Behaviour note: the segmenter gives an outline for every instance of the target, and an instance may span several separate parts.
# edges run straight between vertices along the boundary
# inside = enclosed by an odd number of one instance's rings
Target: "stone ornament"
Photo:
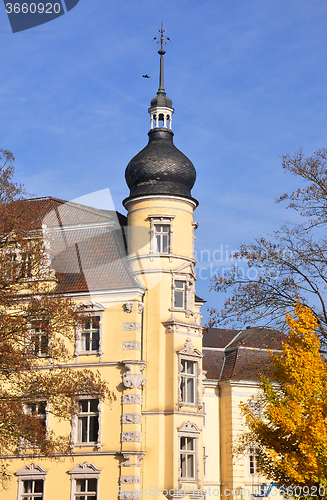
[[[136,394],[125,394],[123,395],[122,396],[122,403],[125,404],[142,404],[142,395]]]
[[[123,331],[141,331],[141,324],[137,322],[124,322],[123,325]]]
[[[23,467],[17,472],[15,472],[15,475],[20,476],[24,476],[25,478],[37,476],[40,478],[44,478],[45,480],[45,476],[49,472],[45,470],[39,465],[37,465],[33,463],[30,464]]]
[[[135,374],[131,373],[132,371],[132,366],[134,366],[130,363],[126,363],[125,366],[127,373],[123,375],[123,383],[124,387],[129,388],[136,388],[140,389],[145,387],[146,385],[146,377],[143,377],[142,373],[145,368],[146,365],[143,363],[138,364],[139,369],[139,373]]]
[[[140,315],[143,311],[144,307],[144,303],[142,302],[137,302],[137,311]]]
[[[141,477],[139,476],[133,475],[129,475],[127,476],[121,476],[120,479],[120,484],[140,484],[141,482]]]
[[[121,442],[141,442],[142,440],[142,436],[141,432],[137,432],[133,431],[131,432],[122,432],[121,435]]]
[[[137,499],[141,499],[141,492],[134,490],[129,489],[126,491],[120,491],[119,494],[119,498],[125,500],[125,499],[132,500]]]
[[[70,474],[79,473],[99,473],[102,471],[99,469],[93,464],[86,461],[81,464],[77,464],[72,470],[68,471]]]
[[[134,312],[134,303],[132,302],[126,302],[124,305],[125,312],[130,313]]]
[[[136,350],[141,351],[141,343],[137,341],[131,341],[129,342],[123,342],[123,350]]]
[[[121,463],[120,466],[125,467],[141,467],[141,462],[144,458],[145,454],[145,452],[128,452],[126,453],[122,452],[123,457],[125,461],[125,463]],[[132,457],[136,458],[136,463],[132,463]]]
[[[142,422],[142,417],[140,414],[134,413],[127,413],[122,415],[122,423],[125,424],[141,424]]]

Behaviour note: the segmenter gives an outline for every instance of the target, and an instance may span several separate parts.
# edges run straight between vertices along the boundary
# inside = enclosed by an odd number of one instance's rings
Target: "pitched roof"
[[[271,328],[259,327],[251,327],[244,330],[234,330],[210,328],[204,333],[203,342],[203,368],[207,371],[206,375],[207,379],[224,380],[241,380],[260,381],[260,374],[267,374],[269,371],[270,350],[277,351],[281,350],[282,342],[285,338],[285,335]]]
[[[125,243],[122,227],[126,225],[126,217],[114,211],[102,210],[50,197],[25,200],[37,214],[37,225],[39,229],[43,228],[51,262],[50,267],[55,271],[57,280],[56,292],[61,293],[95,291],[127,288],[144,288],[134,275],[127,262],[126,255]]]
[[[127,262],[121,234],[118,230],[111,230],[101,227],[90,228],[67,231],[60,235],[60,239],[56,244],[56,252],[51,261],[51,267],[56,271],[58,279],[57,292],[75,291],[102,290],[137,287],[141,286],[139,282],[134,276]]]

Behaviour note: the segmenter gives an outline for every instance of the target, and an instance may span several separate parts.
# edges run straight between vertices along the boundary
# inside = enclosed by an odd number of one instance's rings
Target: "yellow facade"
[[[227,381],[223,383],[205,374],[202,369],[203,356],[200,308],[203,303],[195,294],[194,232],[197,226],[192,216],[197,204],[190,194],[195,178],[194,166],[172,144],[171,122],[173,108],[163,89],[163,77],[161,73],[159,90],[150,107],[151,123],[148,146],[133,159],[127,168],[126,177],[131,191],[124,203],[127,213],[127,257],[119,257],[118,243],[112,233],[103,233],[112,223],[102,211],[93,211],[94,221],[85,206],[71,205],[60,209],[75,211],[76,224],[67,216],[67,238],[75,245],[72,235],[78,234],[82,268],[84,248],[86,264],[78,277],[88,285],[67,285],[63,293],[89,308],[96,320],[88,324],[87,334],[77,331],[75,349],[68,367],[78,370],[85,367],[99,370],[117,398],[110,404],[81,396],[79,417],[71,422],[59,422],[48,415],[47,424],[49,429],[72,436],[72,456],[58,456],[56,460],[14,454],[8,458],[13,479],[1,494],[1,500],[71,499],[82,500],[100,500],[122,498],[210,499],[219,496],[241,499],[248,484],[252,484],[255,477],[248,472],[247,457],[234,463],[231,444],[241,428],[239,402],[250,398],[259,389],[256,383]],[[89,230],[97,230],[99,240],[105,235],[108,255],[116,249],[116,256],[94,265],[89,261],[98,254],[96,245],[90,252],[84,244]],[[109,286],[101,284],[105,275]],[[95,345],[90,347],[90,335]]]

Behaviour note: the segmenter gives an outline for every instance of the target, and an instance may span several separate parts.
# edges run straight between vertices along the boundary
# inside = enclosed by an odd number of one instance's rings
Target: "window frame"
[[[35,401],[24,402],[23,405],[24,411],[26,414],[34,417],[44,421],[44,425],[40,424],[44,426],[45,434],[47,434],[49,429],[49,412],[50,408],[49,405],[49,401],[40,399],[39,399]],[[38,413],[34,415],[33,414],[33,409],[31,413],[29,413],[29,408],[27,408],[31,405],[35,405],[36,406],[40,404],[44,404],[44,413],[40,414]]]
[[[98,354],[100,350],[100,331],[101,315],[92,315],[85,318],[84,324],[84,325],[80,327],[80,347],[79,354],[84,355],[94,354]],[[88,349],[83,349],[82,346],[88,343],[90,347],[92,347],[93,339],[93,335],[94,331],[98,333],[98,347],[95,349],[90,348]],[[95,318],[98,318],[98,328],[94,328],[93,324]],[[85,324],[88,320],[90,325],[88,329]],[[89,340],[83,338],[84,335],[89,336]]]
[[[185,343],[184,348],[178,351],[177,350],[178,366],[178,409],[180,410],[181,407],[194,407],[198,409],[198,411],[203,407],[201,399],[200,383],[201,369],[201,361],[203,354],[199,350],[195,349],[190,338],[188,338]],[[190,402],[184,401],[182,389],[183,369],[182,361],[186,361],[193,362],[195,370],[194,376],[191,377],[194,379],[194,402]]]
[[[248,470],[249,476],[259,475],[260,473],[258,468],[258,464],[256,447],[254,446],[249,446],[248,451]],[[251,472],[251,469],[253,469],[253,472]],[[251,464],[252,461],[252,466]]]
[[[85,314],[86,312],[86,318],[99,317],[99,346],[98,350],[82,350],[82,335],[84,330],[82,325],[77,325],[75,329],[75,348],[74,355],[76,359],[77,364],[79,360],[79,356],[85,356],[94,355],[99,356],[99,361],[102,362],[103,352],[102,348],[103,344],[103,312],[105,308],[103,304],[89,301],[83,303],[84,309]]]
[[[51,341],[50,326],[46,329],[42,329],[37,325],[41,323],[41,320],[36,319],[27,324],[27,332],[25,342],[25,350],[26,354],[34,358],[44,359],[47,358],[51,358]],[[47,337],[47,345],[46,352],[42,352],[42,337]],[[37,343],[32,339],[38,337],[38,353],[35,349]],[[48,326],[49,325],[49,321],[47,321]]]
[[[187,359],[182,357],[180,361],[182,366],[181,375],[181,383],[180,387],[181,395],[182,402],[190,405],[194,405],[196,400],[196,384],[197,370],[196,361]],[[189,386],[189,381],[193,382],[192,383],[190,388]],[[190,368],[192,368],[192,372],[187,371]]]
[[[48,471],[44,470],[41,466],[31,463],[30,465],[26,465],[18,471],[14,473],[18,478],[18,490],[17,499],[22,500],[24,496],[23,487],[24,481],[38,481],[43,480],[43,489],[42,496],[37,496],[32,500],[37,499],[45,500],[46,482],[46,476]],[[30,497],[33,498],[34,495]]]
[[[79,422],[80,416],[85,413],[80,411],[73,416],[72,421],[71,444],[72,451],[76,447],[91,447],[95,448],[99,451],[101,450],[102,428],[102,400],[99,398],[92,397],[88,395],[81,395],[78,399],[79,401],[92,400],[98,400],[97,412],[84,412],[88,414],[87,416],[93,416],[97,415],[98,419],[98,426],[97,441],[82,441],[79,439],[80,435],[80,426]]]
[[[194,299],[194,279],[188,274],[173,274],[172,279],[171,306],[170,311],[175,312],[184,312],[186,317],[190,317],[193,313]],[[183,307],[177,307],[175,304],[175,293],[182,290],[184,291],[184,300]],[[176,287],[176,283],[181,283],[185,283],[183,288]]]
[[[96,479],[97,483],[96,500],[100,499],[99,498],[99,485],[100,473],[103,471],[99,469],[93,464],[85,461],[85,462],[81,464],[77,464],[73,469],[68,471],[71,477],[71,491],[70,500],[75,500],[79,493],[87,498],[87,495],[83,495],[83,492],[76,492],[76,485],[77,480],[85,480]]]
[[[28,415],[28,405],[35,405],[39,403],[45,403],[45,416],[44,420],[45,424],[44,426],[45,436],[47,438],[49,430],[49,422],[50,406],[49,402],[45,399],[40,398],[32,401],[24,401],[22,404],[23,412]],[[29,440],[22,437],[20,437],[19,440],[18,448],[16,448],[20,451],[24,449],[37,449],[38,447],[37,445],[33,445]],[[34,418],[39,418],[36,414]],[[32,416],[34,415],[29,415]]]
[[[150,221],[150,261],[154,261],[154,256],[168,256],[170,261],[172,261],[173,247],[173,221],[176,216],[162,215],[156,215],[152,214],[147,217]],[[168,239],[167,252],[157,251],[156,226],[168,226]]]
[[[200,477],[199,445],[199,436],[201,431],[195,423],[188,421],[183,424],[178,430],[178,436],[179,444],[178,451],[179,457],[178,461],[179,465],[179,488],[182,488],[182,483],[196,483],[199,489],[201,488]],[[193,448],[188,455],[194,456],[193,462],[194,472],[194,477],[186,476],[182,476],[182,457],[182,448],[181,443],[184,438],[188,439],[192,439],[193,443]]]

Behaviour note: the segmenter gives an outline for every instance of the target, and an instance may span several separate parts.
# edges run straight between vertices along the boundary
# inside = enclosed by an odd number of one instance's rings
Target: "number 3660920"
[[[58,3],[48,3],[30,3],[32,4],[23,3],[22,5],[18,3],[6,3],[6,11],[8,14],[15,13],[38,13],[43,14],[41,13],[46,13],[53,14],[51,13],[60,14],[61,5]]]

